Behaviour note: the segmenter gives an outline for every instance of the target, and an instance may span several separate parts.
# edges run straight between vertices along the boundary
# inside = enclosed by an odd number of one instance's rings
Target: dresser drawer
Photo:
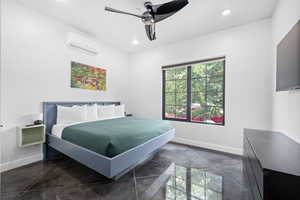
[[[254,152],[247,138],[245,136],[244,141],[244,146],[245,144],[244,151],[246,157],[247,157],[249,164],[249,166],[252,170],[252,175],[254,178],[257,186],[259,190],[260,195],[263,197],[264,193],[264,175],[263,170],[260,165],[259,162],[259,161],[256,157]]]

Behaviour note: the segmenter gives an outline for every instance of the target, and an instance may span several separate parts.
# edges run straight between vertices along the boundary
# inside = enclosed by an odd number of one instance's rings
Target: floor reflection
[[[223,186],[223,180],[222,176],[217,175],[200,169],[183,167],[184,166],[175,165],[173,162],[169,167],[163,174],[155,179],[150,187],[145,192],[147,199],[157,199],[158,197],[162,197],[159,199],[172,200],[222,200]],[[158,191],[152,196],[154,188],[157,188]]]
[[[179,145],[169,144],[162,149],[153,159],[141,164],[118,180],[114,181],[107,179],[94,171],[67,157],[47,162],[40,162],[2,173],[1,183],[1,200],[93,200],[97,199],[102,200],[224,200],[250,200],[248,193],[248,186],[243,183],[242,162],[239,157],[234,157],[207,151],[203,151]]]

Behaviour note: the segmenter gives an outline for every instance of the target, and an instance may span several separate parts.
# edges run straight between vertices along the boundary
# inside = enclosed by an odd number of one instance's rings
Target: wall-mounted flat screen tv
[[[293,27],[290,31],[277,46],[277,66],[276,91],[286,91],[296,89],[300,89],[300,19],[297,24],[293,26]]]

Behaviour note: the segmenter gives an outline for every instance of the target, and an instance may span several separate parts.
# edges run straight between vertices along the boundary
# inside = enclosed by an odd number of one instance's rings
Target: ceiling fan
[[[109,7],[105,7],[106,12],[107,11],[114,12],[116,13],[129,15],[140,18],[145,25],[145,27],[146,33],[151,42],[152,41],[156,39],[156,37],[155,24],[171,16],[180,10],[184,7],[189,3],[188,0],[174,0],[172,1],[167,3],[155,5],[148,1],[144,3],[146,10],[142,15],[135,14],[115,9]]]

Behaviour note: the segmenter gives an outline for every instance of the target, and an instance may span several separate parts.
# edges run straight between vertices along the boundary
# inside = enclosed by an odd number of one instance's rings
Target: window
[[[202,61],[194,62],[162,67],[163,71],[163,119],[180,121],[184,121],[209,124],[224,125],[224,111],[225,81],[225,57],[212,59]]]

